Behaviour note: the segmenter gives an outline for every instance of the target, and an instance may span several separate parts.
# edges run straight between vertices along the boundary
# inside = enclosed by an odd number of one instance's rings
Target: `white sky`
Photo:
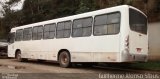
[[[25,0],[23,0],[19,1],[16,5],[12,5],[14,6],[10,8],[13,10],[18,10],[22,9],[23,5],[23,4]],[[2,6],[0,3],[0,11],[3,11]],[[8,1],[10,0],[0,0],[0,2],[3,2]],[[0,14],[0,18],[2,16],[1,12]]]
[[[15,6],[10,9],[14,10],[18,10],[22,9],[23,5],[23,4],[25,0],[21,0],[20,3],[19,1],[17,5],[13,5]]]

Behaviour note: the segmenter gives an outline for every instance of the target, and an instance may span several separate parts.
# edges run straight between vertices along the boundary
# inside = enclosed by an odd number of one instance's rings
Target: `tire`
[[[21,62],[28,61],[28,59],[26,58],[22,58],[21,55],[21,51],[17,51],[16,53],[16,57],[17,61]]]
[[[61,67],[66,68],[71,66],[70,57],[69,52],[65,51],[62,51],[59,56],[59,63]]]

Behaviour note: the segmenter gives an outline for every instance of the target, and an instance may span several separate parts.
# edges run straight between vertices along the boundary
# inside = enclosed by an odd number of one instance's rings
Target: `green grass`
[[[129,67],[138,69],[151,70],[155,70],[160,71],[160,61],[147,61],[149,62],[139,63],[135,63],[131,64],[131,66]]]

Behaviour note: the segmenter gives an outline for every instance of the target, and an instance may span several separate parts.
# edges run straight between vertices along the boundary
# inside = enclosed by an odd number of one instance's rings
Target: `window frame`
[[[95,15],[94,17],[93,30],[93,36],[97,36],[110,35],[116,35],[120,33],[121,25],[121,12],[120,11],[116,11],[114,12],[106,13],[98,15]],[[108,15],[113,14],[115,13],[119,13],[119,19],[120,17],[119,22],[116,23],[109,23],[105,22],[107,23],[104,25],[117,24],[118,23],[119,25],[119,32],[117,33],[109,33],[109,35],[107,30],[107,34],[96,35],[94,32],[95,32],[95,28],[94,30],[95,26],[95,18],[98,16],[107,15],[107,19],[108,21]],[[107,25],[107,29],[108,31],[108,27]]]

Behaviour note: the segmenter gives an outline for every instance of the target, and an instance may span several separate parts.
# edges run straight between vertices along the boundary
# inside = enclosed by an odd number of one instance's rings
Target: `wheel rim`
[[[21,59],[21,54],[19,52],[17,55],[17,60],[20,61]]]
[[[61,59],[61,63],[63,64],[67,64],[68,62],[67,54],[63,53],[65,54],[62,54]]]

